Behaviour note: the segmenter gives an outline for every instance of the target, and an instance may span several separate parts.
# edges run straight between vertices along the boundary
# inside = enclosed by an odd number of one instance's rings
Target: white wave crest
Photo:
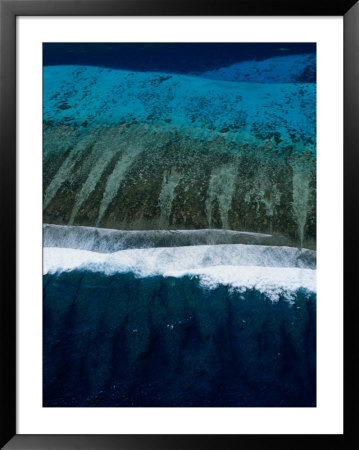
[[[220,285],[228,286],[237,291],[244,292],[249,289],[253,289],[265,295],[275,302],[279,300],[281,296],[290,301],[294,300],[295,293],[301,289],[310,293],[316,293],[316,271],[310,269],[288,268],[249,266],[216,266],[192,270],[188,275],[199,276],[201,285],[206,288],[212,289],[216,288]],[[188,274],[184,271],[168,271],[164,275],[178,277]]]
[[[158,275],[175,277],[192,276],[199,277],[201,286],[212,289],[222,284],[241,291],[253,289],[265,294],[274,301],[278,300],[281,295],[290,300],[298,289],[303,289],[310,292],[316,292],[316,271],[304,266],[304,262],[298,259],[299,249],[287,247],[278,247],[232,244],[211,246],[206,245],[194,246],[124,250],[112,253],[100,253],[83,250],[64,248],[44,248],[44,274],[83,269],[90,271],[99,271],[109,275],[117,273],[133,272],[137,276],[142,277]]]
[[[43,243],[44,247],[57,247],[78,249],[94,251],[101,253],[109,253],[130,248],[171,247],[197,245],[240,244],[271,244],[269,240],[272,236],[267,234],[239,231],[216,229],[182,230],[120,230],[79,226],[68,226],[49,224],[43,224]]]

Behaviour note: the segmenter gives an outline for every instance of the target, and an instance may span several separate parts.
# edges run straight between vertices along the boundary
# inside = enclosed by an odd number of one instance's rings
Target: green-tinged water
[[[301,242],[307,247],[315,247],[316,225],[316,192],[315,159],[311,153],[294,154],[289,150],[281,153],[267,143],[254,148],[248,145],[227,144],[221,136],[209,142],[192,139],[166,127],[151,127],[145,124],[112,128],[95,128],[81,137],[70,127],[47,127],[44,132],[44,148],[49,150],[44,154],[44,221],[50,223],[83,225],[122,229],[177,229],[224,228],[236,230],[281,234],[286,236],[287,242],[297,245]]]

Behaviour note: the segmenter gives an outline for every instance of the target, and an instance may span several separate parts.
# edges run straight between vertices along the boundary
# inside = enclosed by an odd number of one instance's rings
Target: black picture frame
[[[0,446],[7,449],[70,449],[74,448],[89,449],[167,449],[212,448],[228,450],[234,448],[252,449],[287,448],[289,444],[297,448],[313,448],[323,444],[326,449],[352,448],[351,442],[355,435],[356,422],[354,389],[357,378],[358,355],[356,333],[357,302],[353,283],[356,267],[354,253],[357,248],[358,222],[356,218],[356,195],[359,160],[359,3],[354,0],[338,0],[334,2],[303,0],[299,2],[288,2],[280,0],[240,0],[235,3],[225,0],[217,2],[194,0],[0,0],[1,97],[0,102],[0,187],[2,205],[1,236],[1,254],[5,263],[1,269],[2,293],[0,302],[1,332],[1,393],[0,402],[2,413]],[[345,289],[344,306],[344,359],[344,434],[340,435],[29,435],[16,435],[16,119],[16,17],[21,16],[117,16],[287,16],[344,16],[344,226],[344,259],[345,263],[344,280]]]

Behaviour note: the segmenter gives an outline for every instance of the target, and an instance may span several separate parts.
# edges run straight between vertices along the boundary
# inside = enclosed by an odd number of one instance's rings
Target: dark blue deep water
[[[307,407],[316,405],[316,296],[298,291],[293,305],[283,298],[274,303],[258,292],[251,290],[243,294],[229,290],[225,285],[211,290],[203,289],[196,278],[166,278],[159,276],[137,278],[131,273],[107,276],[103,273],[75,270],[44,276],[43,354],[44,364],[43,406],[66,406],[209,407]]]
[[[54,65],[88,65],[137,71],[169,72],[185,74],[217,69],[221,67],[248,60],[262,60],[275,57],[302,54],[316,54],[316,43],[44,43],[43,48],[43,66]]]

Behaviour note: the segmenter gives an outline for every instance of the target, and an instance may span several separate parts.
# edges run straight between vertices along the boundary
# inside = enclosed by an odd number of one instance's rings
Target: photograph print
[[[43,43],[43,407],[316,407],[316,43]]]

